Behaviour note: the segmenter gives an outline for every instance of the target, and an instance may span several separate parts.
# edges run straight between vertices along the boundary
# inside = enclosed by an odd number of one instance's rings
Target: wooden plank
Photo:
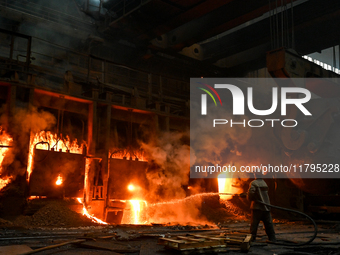
[[[231,238],[236,240],[240,239],[238,240],[245,240],[243,239],[247,236],[246,235],[238,236],[230,235],[226,235],[225,238]]]
[[[202,242],[206,240],[205,238],[198,239],[196,238],[192,238],[181,236],[177,236],[178,239],[186,240],[196,242]]]
[[[182,255],[198,254],[215,253],[221,253],[228,252],[229,250],[228,248],[224,247],[214,247],[210,248],[206,248],[190,250],[182,251]]]
[[[187,240],[191,238],[184,237],[187,241],[167,238],[159,238],[158,243],[158,244],[163,245],[164,245],[169,248],[173,248],[179,250],[198,249],[196,248],[209,247],[219,245],[221,245],[220,241],[210,240],[205,240],[195,239]]]
[[[159,238],[158,243],[156,244],[163,245],[169,248],[173,248],[178,250],[182,249],[180,247],[180,245],[187,244],[189,245],[196,242],[190,242],[182,240],[173,239],[167,238]]]
[[[225,238],[225,242],[232,242],[237,243],[241,243],[244,241],[242,240],[237,239]]]
[[[220,242],[216,241],[207,241],[203,242],[198,242],[184,243],[178,244],[178,246],[179,250],[183,250],[193,248],[199,248],[204,247],[215,246],[220,245]]]
[[[179,250],[179,244],[178,243],[168,242],[164,245],[169,248],[173,248],[177,250]]]
[[[240,247],[241,249],[241,251],[245,252],[249,251],[250,247],[251,240],[252,236],[251,234],[248,234],[244,240]]]
[[[252,235],[250,234],[248,234],[244,240],[244,242],[251,242]]]
[[[12,245],[8,246],[1,246],[0,249],[0,254],[3,255],[15,255],[27,252],[32,251],[32,249],[26,245]]]
[[[160,238],[157,240],[161,241],[159,240],[164,241],[172,242],[179,243],[184,243],[186,242],[182,240],[178,240],[167,238]]]
[[[184,252],[185,250],[188,254],[194,252],[198,253],[202,253],[202,251],[212,251],[212,249],[218,248],[235,247],[242,251],[249,251],[250,247],[251,234],[245,235],[244,234],[235,236],[231,235],[225,236],[218,235],[216,234],[212,235],[190,234],[191,235],[172,237],[174,238],[159,238],[158,244],[165,245],[166,247],[175,249]]]
[[[226,238],[218,237],[212,237],[200,235],[192,235],[198,238],[203,238],[211,240],[215,240],[224,241],[225,239]]]
[[[20,253],[20,255],[25,255],[37,253],[41,251],[43,251],[59,247],[64,246],[70,244],[77,244],[87,241],[83,239],[78,239],[80,240],[74,240],[66,242],[65,242],[58,244],[44,247],[34,250],[28,251],[24,253]]]

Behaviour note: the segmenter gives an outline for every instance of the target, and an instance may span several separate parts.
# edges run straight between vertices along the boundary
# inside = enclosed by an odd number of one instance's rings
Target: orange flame
[[[3,130],[1,126],[0,127],[0,145],[4,146],[8,146],[12,143],[13,139]],[[1,147],[0,148],[0,174],[1,176],[2,168],[2,163],[6,155],[10,149],[11,148]],[[0,178],[0,190],[6,186],[12,179],[11,177],[2,177],[4,178]]]
[[[130,191],[134,191],[135,189],[134,185],[130,184],[128,186],[128,190]]]
[[[70,152],[71,153],[82,154],[83,150],[84,144],[78,145],[78,143],[77,139],[71,142],[69,136],[66,136],[66,138],[58,138],[57,134],[53,134],[50,132],[41,131],[41,132],[35,134],[31,133],[30,142],[29,154],[28,158],[27,177],[28,180],[33,170],[33,163],[34,151],[35,147],[38,149],[44,150],[48,150],[48,148],[52,149],[52,148],[56,151]],[[40,142],[48,142],[46,143],[37,144]]]
[[[61,175],[59,174],[57,178],[56,185],[61,185],[63,183],[63,179]]]
[[[45,196],[31,196],[27,199],[31,200],[38,199],[44,199],[48,197]]]
[[[109,154],[111,158],[119,159],[123,159],[125,158],[129,160],[129,159],[136,160],[140,161],[147,162],[147,160],[145,156],[144,157],[144,152],[139,150],[140,151],[135,151],[131,152],[128,150],[111,150],[110,149]]]

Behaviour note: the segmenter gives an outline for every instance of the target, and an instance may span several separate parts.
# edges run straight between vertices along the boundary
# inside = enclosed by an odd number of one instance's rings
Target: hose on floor
[[[292,244],[277,242],[273,242],[269,241],[268,243],[281,245],[288,246],[301,246],[309,244],[316,238],[317,234],[317,226],[315,222],[311,217],[306,214],[299,211],[294,210],[281,207],[272,205],[261,201],[255,201],[266,206],[277,209],[299,214],[304,216],[305,217],[310,221],[311,221],[314,227],[314,233],[312,237],[307,241],[302,243],[296,244]]]

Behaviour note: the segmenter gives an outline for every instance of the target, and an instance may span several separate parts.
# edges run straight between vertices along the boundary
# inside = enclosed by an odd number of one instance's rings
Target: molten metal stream
[[[134,223],[132,224],[137,224],[141,223],[139,221],[140,209],[141,211],[140,205],[140,201],[138,200],[129,200],[130,204],[131,203],[134,214]]]
[[[107,225],[109,224],[97,218],[92,215],[89,214],[85,207],[85,205],[83,205],[83,215],[84,215],[92,220],[93,222],[101,224]]]
[[[108,225],[108,223],[101,220],[97,218],[92,215],[90,215],[85,207],[85,204],[83,203],[82,202],[81,198],[77,198],[77,201],[82,204],[83,204],[83,216],[84,215],[93,221],[93,222],[101,224]]]

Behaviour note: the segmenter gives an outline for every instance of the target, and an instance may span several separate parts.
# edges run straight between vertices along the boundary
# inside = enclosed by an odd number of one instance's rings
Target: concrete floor
[[[157,242],[160,235],[172,236],[191,234],[202,234],[200,235],[226,233],[231,234],[242,233],[246,234],[249,228],[249,222],[234,222],[225,226],[221,229],[217,228],[182,230],[172,226],[121,226],[66,228],[44,229],[2,229],[0,233],[0,254],[7,254],[1,251],[7,246],[16,245],[26,245],[34,250],[39,248],[77,239],[88,239],[87,243],[92,243],[99,246],[104,247],[120,249],[132,249],[136,252],[115,252],[107,250],[85,248],[72,244],[36,253],[36,254],[53,255],[51,254],[66,255],[76,254],[87,255],[97,254],[102,255],[123,254],[138,255],[157,254],[161,255],[174,254],[180,254],[180,252],[172,250],[166,249],[162,245],[158,245]],[[318,222],[318,234],[314,241],[309,245],[298,247],[297,244],[307,241],[313,234],[313,226],[306,222],[297,222],[275,223],[275,229],[278,240],[287,244],[294,245],[290,247],[281,245],[270,244],[266,243],[266,236],[262,226],[259,227],[257,242],[252,243],[248,254],[253,255],[269,255],[298,254],[305,255],[312,254],[333,255],[340,254],[340,222],[331,221],[327,222]],[[237,249],[231,248],[225,253],[217,253],[220,254],[238,254],[242,253]]]

